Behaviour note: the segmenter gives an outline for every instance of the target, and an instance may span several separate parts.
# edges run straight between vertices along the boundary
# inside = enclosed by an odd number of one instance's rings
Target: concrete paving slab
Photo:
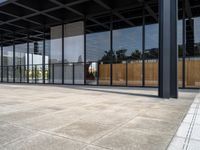
[[[10,144],[3,147],[2,150],[65,150],[67,149],[72,150],[76,150],[81,149],[86,145],[83,143],[74,141],[61,137],[50,135],[42,133],[40,133],[30,136],[29,137]]]
[[[31,130],[25,129],[20,127],[14,126],[8,123],[2,122],[0,122],[0,147],[4,145],[8,144],[21,139],[24,138],[25,138],[31,134],[33,134],[33,131]]]
[[[165,150],[170,140],[171,136],[167,135],[163,135],[159,134],[157,135],[153,135],[142,132],[144,131],[133,130],[135,129],[131,130],[126,128],[124,128],[117,131],[116,131],[110,135],[106,136],[99,140],[95,142],[95,145],[105,147],[110,149],[119,150]]]
[[[177,125],[172,123],[167,122],[162,120],[149,118],[140,117],[136,117],[135,119],[127,123],[128,124],[124,126],[127,127],[125,128],[138,130],[151,134],[160,134],[165,135],[163,134],[169,135],[173,135],[177,128]]]
[[[189,144],[187,149],[190,150],[199,150],[200,148],[200,141],[196,140],[190,140]]]
[[[71,124],[56,130],[57,131],[53,131],[63,136],[69,137],[71,139],[76,139],[80,141],[83,141],[87,143],[90,143],[95,140],[106,134],[108,132],[112,130],[110,129],[114,128],[111,126],[99,124],[96,122],[89,121],[89,122],[84,120],[80,120]]]

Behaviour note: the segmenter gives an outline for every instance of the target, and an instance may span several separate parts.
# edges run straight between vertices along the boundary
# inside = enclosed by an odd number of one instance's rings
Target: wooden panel
[[[158,61],[157,61],[153,60],[155,61],[145,61],[145,86],[158,86]]]
[[[100,64],[99,67],[99,84],[102,85],[110,85],[110,64]]]
[[[182,65],[183,67],[182,62],[183,64],[182,60],[179,60],[178,65],[178,86],[181,87],[182,87],[183,84],[182,79]]]
[[[113,64],[112,69],[112,74],[113,76],[112,75],[113,82],[112,80],[113,85],[126,85],[126,64]]]
[[[185,70],[186,79],[185,83],[186,87],[195,87],[200,88],[200,60],[186,60],[186,72]]]
[[[133,86],[141,86],[142,84],[142,62],[132,62],[134,63],[129,63],[128,66],[128,85]]]

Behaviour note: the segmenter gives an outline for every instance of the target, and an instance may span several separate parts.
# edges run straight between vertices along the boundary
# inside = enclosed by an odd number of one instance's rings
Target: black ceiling
[[[43,35],[43,31],[45,30],[46,34],[45,36],[48,38],[49,27],[57,25],[64,23],[72,22],[80,20],[87,18],[87,26],[86,31],[91,32],[101,30],[105,30],[109,28],[110,17],[111,11],[115,24],[112,28],[134,26],[141,25],[142,21],[142,14],[143,6],[145,6],[145,14],[147,18],[148,23],[153,23],[158,21],[158,0],[8,0],[0,4],[0,33],[3,41],[8,43],[12,41],[15,36],[15,42],[25,41],[28,33],[30,34],[30,38],[34,40],[38,40],[42,39]],[[189,8],[187,12],[188,16],[199,13],[200,4],[199,0],[189,0],[190,4]]]

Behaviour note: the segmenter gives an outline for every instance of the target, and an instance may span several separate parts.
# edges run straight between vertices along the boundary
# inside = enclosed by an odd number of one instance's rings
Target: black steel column
[[[182,83],[183,88],[185,88],[185,68],[186,64],[185,66],[186,51],[186,22],[185,17],[186,19],[185,8],[185,0],[183,0],[183,7],[182,5],[183,9],[183,21],[182,19],[183,23],[183,40],[182,38],[183,42],[183,56],[182,60],[183,58],[182,63],[182,81],[183,85]]]
[[[62,24],[62,84],[64,84],[64,24]]]
[[[87,72],[86,67],[86,17],[84,17],[84,85],[86,85],[86,70]]]
[[[14,33],[13,46],[13,81],[15,84],[15,35]]]
[[[29,83],[29,32],[27,35],[27,74],[26,72],[27,78],[27,83]]]
[[[110,50],[113,51],[113,15],[111,12],[111,18],[110,31]],[[113,61],[113,57],[111,60],[110,67],[110,85],[112,85],[112,80],[113,74],[112,72],[113,68],[113,64],[112,66],[114,59]]]
[[[1,82],[3,82],[3,38],[1,36]]]
[[[72,71],[72,82],[73,86],[75,83],[75,76],[74,78],[75,72],[74,74],[75,71],[75,67],[73,62]]]
[[[143,5],[143,20],[142,35],[142,85],[144,88],[145,84],[145,54],[144,56],[145,48],[145,9]]]
[[[171,0],[171,12],[170,10],[171,16],[171,38],[170,36],[171,42],[171,49],[170,47],[171,53],[171,57],[170,61],[171,65],[170,74],[170,97],[173,98],[178,98],[178,54],[177,37],[177,28],[178,12],[178,0]]]
[[[160,14],[159,25],[160,42],[159,48],[160,46],[159,59],[159,97],[165,98],[176,97],[177,95],[178,90],[176,89],[177,87],[177,59],[177,49],[176,36],[177,32],[175,32],[177,29],[176,22],[177,22],[176,18],[177,14],[177,1],[175,0],[159,0],[159,16]],[[172,89],[172,86],[176,86],[174,87]],[[171,82],[176,82],[174,83]]]
[[[126,59],[126,86],[128,86],[128,61]]]
[[[45,84],[45,66],[46,68],[45,63],[45,59],[46,47],[45,34],[45,30],[44,28],[43,37],[43,50],[42,61],[42,65],[43,79],[43,84]]]

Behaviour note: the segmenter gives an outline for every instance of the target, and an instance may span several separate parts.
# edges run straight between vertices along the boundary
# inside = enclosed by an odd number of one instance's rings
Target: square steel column
[[[178,93],[177,84],[177,41],[176,37],[177,31],[176,33],[177,27],[176,25],[177,21],[177,0],[159,0],[159,13],[160,17],[159,22],[159,44],[160,49],[159,56],[159,97],[164,98],[168,98],[172,97],[176,98]]]
[[[26,65],[27,69],[27,73],[26,71],[27,79],[27,83],[29,83],[29,32],[27,35],[27,67]]]
[[[171,74],[170,85],[170,97],[173,98],[178,98],[178,53],[177,36],[177,28],[178,12],[178,0],[171,0],[171,32],[171,62],[171,69],[170,76]]]
[[[15,83],[15,35],[14,33],[13,46],[13,83]]]
[[[43,84],[45,84],[45,79],[46,81],[45,76],[45,70],[46,66],[45,61],[46,47],[46,43],[45,34],[45,29],[44,27],[43,36],[43,48],[42,61],[42,73],[43,77],[42,75],[43,80]]]
[[[65,32],[64,34],[65,30],[65,28],[64,30],[65,26],[63,22],[62,25],[62,84],[64,84],[64,77],[65,79],[64,75],[65,76],[64,70],[64,66],[65,60],[64,62],[65,57],[64,52],[64,44]]]
[[[3,82],[3,37],[1,37],[1,53],[0,51],[1,55],[1,82]]]

